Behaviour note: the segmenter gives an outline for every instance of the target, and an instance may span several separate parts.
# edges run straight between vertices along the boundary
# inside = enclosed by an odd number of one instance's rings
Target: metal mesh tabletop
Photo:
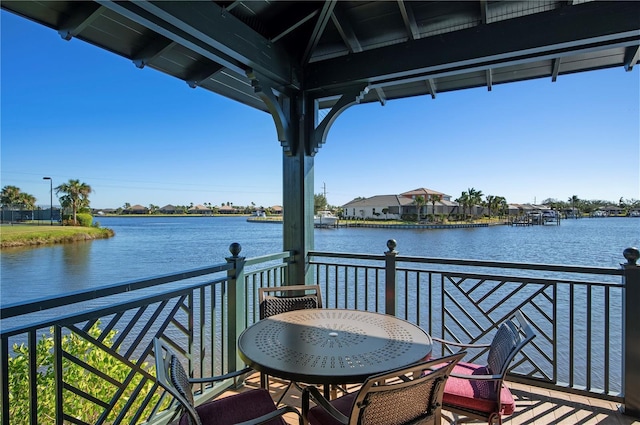
[[[289,312],[273,316],[258,322],[247,329],[240,335],[238,343],[241,358],[250,366],[259,371],[286,379],[319,384],[342,384],[363,382],[368,376],[419,361],[431,353],[432,341],[428,334],[416,325],[392,316],[364,311],[335,309],[309,309]]]

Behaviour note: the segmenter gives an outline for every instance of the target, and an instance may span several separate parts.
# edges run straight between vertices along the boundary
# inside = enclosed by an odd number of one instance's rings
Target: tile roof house
[[[132,206],[126,211],[130,214],[147,214],[149,210],[148,208],[138,204]]]
[[[176,207],[173,205],[169,204],[159,209],[159,212],[163,214],[174,214],[178,212]]]
[[[228,205],[223,205],[217,209],[220,214],[232,214],[236,213],[236,211],[232,206]]]
[[[422,188],[396,195],[378,195],[364,199],[356,199],[342,206],[344,218],[377,219],[401,219],[404,214],[417,214],[416,206],[414,201],[416,196],[422,196],[427,202],[423,207],[423,213],[434,214],[433,210],[435,205],[435,214],[449,214],[455,211],[458,206],[457,202],[451,201],[451,196],[443,193],[427,189]],[[432,195],[437,195],[442,198],[433,205],[430,201]]]
[[[414,199],[418,196],[422,196],[426,201],[430,200],[432,196],[436,195],[440,196],[440,200],[451,201],[451,196],[443,193],[428,189],[424,188],[419,188],[407,192],[401,193],[400,196],[408,197]]]
[[[193,206],[188,209],[188,214],[213,215],[212,214],[212,210],[204,205],[199,204]]]

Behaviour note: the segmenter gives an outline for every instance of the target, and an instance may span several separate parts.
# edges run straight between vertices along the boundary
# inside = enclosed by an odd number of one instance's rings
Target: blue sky
[[[39,205],[49,205],[49,182],[41,179],[51,175],[54,186],[75,178],[92,186],[91,206],[95,208],[118,208],[126,203],[147,205],[222,203],[269,206],[282,204],[282,151],[270,116],[202,89],[190,89],[186,83],[149,68],[137,69],[131,61],[77,40],[63,41],[55,31],[3,11],[1,15],[1,186],[13,185],[35,196]],[[439,94],[434,101],[429,96],[351,107],[339,117],[315,159],[315,193],[321,193],[325,184],[329,204],[341,205],[356,197],[399,193],[423,186],[456,197],[471,187],[490,195],[503,196],[511,203],[530,203],[550,198],[565,200],[574,195],[587,200],[640,199],[640,66],[629,73],[620,68],[559,77],[554,84],[549,78],[496,86],[490,92],[485,88]]]

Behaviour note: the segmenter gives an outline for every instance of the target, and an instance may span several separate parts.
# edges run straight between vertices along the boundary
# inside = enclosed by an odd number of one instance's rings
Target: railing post
[[[398,253],[395,249],[397,245],[396,241],[392,239],[387,241],[387,246],[389,251],[385,252],[385,313],[391,315],[395,316],[397,312],[397,295],[396,291],[397,287],[396,270],[396,257]]]
[[[624,293],[623,315],[624,319],[623,339],[624,349],[623,389],[624,393],[624,414],[640,418],[640,325],[640,307],[640,266],[637,265],[637,261],[640,256],[640,252],[636,247],[624,249],[623,254],[628,263],[621,265],[624,271],[623,281]]]
[[[233,269],[227,272],[228,277],[227,288],[227,303],[228,309],[227,316],[228,320],[227,333],[227,358],[229,371],[234,371],[241,368],[242,362],[238,355],[237,348],[237,341],[240,334],[246,327],[245,302],[246,298],[244,270],[245,258],[239,256],[242,248],[240,244],[234,242],[229,247],[232,256],[226,258],[226,261],[234,265]]]

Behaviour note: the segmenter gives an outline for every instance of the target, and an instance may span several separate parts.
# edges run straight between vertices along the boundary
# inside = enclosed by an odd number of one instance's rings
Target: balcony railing
[[[2,424],[43,423],[111,424],[153,422],[164,423],[170,420],[173,409],[154,379],[152,340],[159,335],[188,359],[188,370],[195,377],[228,372],[242,365],[235,348],[239,332],[258,320],[257,287],[285,285],[285,269],[294,256],[284,252],[251,259],[241,258],[239,244],[230,245],[231,256],[223,264],[3,307],[1,314],[0,349]],[[391,240],[383,255],[310,252],[308,260],[327,307],[359,309],[393,314],[417,324],[434,336],[461,341],[487,342],[498,324],[513,311],[521,308],[539,334],[517,359],[511,380],[617,401],[625,405],[630,413],[638,414],[639,375],[635,355],[640,339],[636,325],[640,309],[627,307],[640,304],[640,268],[636,266],[637,250],[625,250],[626,263],[620,269],[409,257],[399,256]],[[198,401],[211,398],[235,383],[229,382],[222,385],[198,388]],[[434,354],[445,354],[444,347],[434,347]]]

